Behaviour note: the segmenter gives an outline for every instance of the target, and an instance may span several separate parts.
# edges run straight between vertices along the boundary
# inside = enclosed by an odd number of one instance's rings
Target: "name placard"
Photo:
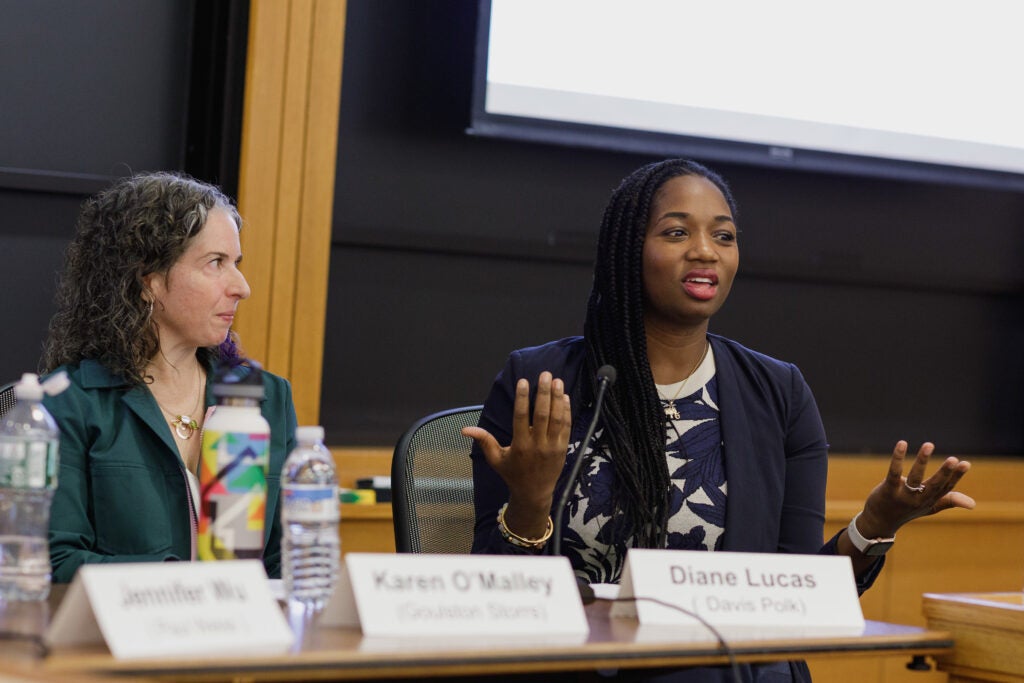
[[[641,624],[694,624],[696,620],[682,612],[644,598],[655,598],[695,613],[717,627],[735,627],[757,629],[786,627],[798,632],[858,633],[863,630],[864,621],[857,594],[852,566],[847,556],[836,556],[631,549],[626,556],[619,598],[638,597],[635,602],[615,603],[611,616],[637,616]]]
[[[233,561],[84,565],[78,571],[44,637],[49,646],[86,644],[105,641],[116,659],[177,655],[197,656],[252,652],[270,653],[287,651],[294,639],[281,610],[271,593],[263,566],[258,560]]]
[[[343,627],[359,627],[360,623],[358,613],[355,602],[351,583],[346,565],[342,563],[338,569],[338,575],[334,590],[325,605],[323,611],[319,617],[320,626]]]
[[[346,562],[363,633],[368,636],[515,635],[585,635],[589,630],[575,577],[566,557],[348,553]]]

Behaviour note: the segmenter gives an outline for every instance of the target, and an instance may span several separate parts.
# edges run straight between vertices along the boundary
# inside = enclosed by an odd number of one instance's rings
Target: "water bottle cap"
[[[24,373],[20,381],[15,387],[15,395],[18,400],[33,400],[37,401],[42,399],[44,392],[43,387],[38,380],[38,376],[34,373]]]
[[[296,428],[296,441],[306,443],[313,442],[322,442],[324,438],[324,428],[321,426],[300,426]]]
[[[218,397],[252,399],[258,401],[264,399],[264,389],[262,385],[255,386],[251,385],[224,384],[216,383],[212,389],[213,394]]]
[[[261,370],[259,365],[253,361],[245,361],[228,366],[219,368],[213,384],[212,392],[216,397],[262,400],[265,394]]]

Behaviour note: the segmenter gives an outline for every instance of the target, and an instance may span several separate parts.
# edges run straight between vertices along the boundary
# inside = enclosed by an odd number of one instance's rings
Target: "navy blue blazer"
[[[728,494],[723,549],[728,551],[835,554],[838,534],[823,545],[827,447],[824,429],[811,391],[797,367],[756,352],[726,338],[708,334],[715,359]],[[519,378],[528,378],[533,392],[539,374],[546,369],[566,383],[566,392],[575,398],[582,383],[591,379],[581,377],[585,350],[582,337],[572,337],[513,352],[496,380],[486,401],[479,423],[503,445],[511,442],[514,387]],[[505,542],[497,530],[497,511],[509,497],[505,483],[489,465],[476,444],[472,452],[476,519],[473,552],[498,554],[530,552]],[[592,406],[575,405],[570,443],[581,440],[592,414]],[[882,565],[881,558],[857,584],[861,593],[870,586]],[[555,495],[557,501],[574,458],[568,456]]]

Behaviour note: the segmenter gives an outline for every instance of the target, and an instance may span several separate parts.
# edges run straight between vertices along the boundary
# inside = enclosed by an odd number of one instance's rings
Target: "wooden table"
[[[293,624],[299,637],[291,654],[279,655],[131,660],[115,660],[104,646],[59,649],[42,658],[30,641],[0,641],[0,676],[20,676],[28,680],[164,680],[206,682],[219,681],[291,681],[298,680],[415,679],[455,676],[488,676],[488,680],[504,675],[530,673],[581,672],[581,681],[596,669],[678,667],[728,663],[728,659],[714,640],[702,634],[681,639],[680,634],[639,627],[634,619],[609,618],[609,604],[600,602],[585,607],[591,631],[587,638],[573,641],[469,638],[436,640],[364,638],[358,629],[313,628],[306,624]],[[862,634],[840,637],[788,638],[735,640],[730,644],[738,662],[861,656],[910,658],[916,655],[949,655],[954,644],[948,632],[869,621]],[[0,611],[0,624],[6,630],[38,635],[47,622],[50,608],[44,603]]]
[[[949,672],[949,683],[971,683],[979,681],[1024,681],[1024,592],[1002,593],[924,594],[923,608],[929,627],[949,630],[957,641],[957,649],[938,658],[939,669]]]

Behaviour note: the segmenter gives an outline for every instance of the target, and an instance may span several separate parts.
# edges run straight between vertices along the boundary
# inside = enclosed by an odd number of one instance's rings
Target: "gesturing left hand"
[[[907,475],[903,477],[903,469],[908,446],[907,442],[901,440],[895,446],[887,475],[870,493],[857,524],[860,531],[867,538],[891,538],[901,526],[914,519],[955,507],[970,509],[975,507],[974,499],[953,489],[970,468],[970,463],[954,457],[947,457],[938,470],[925,480],[924,476],[929,459],[934,451],[934,444],[927,442],[922,444]]]

